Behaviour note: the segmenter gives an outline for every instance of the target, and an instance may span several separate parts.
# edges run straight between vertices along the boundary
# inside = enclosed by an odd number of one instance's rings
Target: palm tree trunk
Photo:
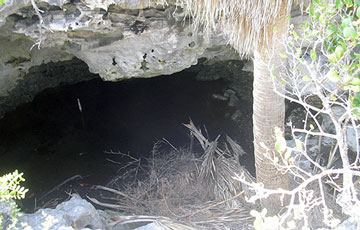
[[[288,21],[286,13],[286,5],[284,0],[281,9],[273,25],[269,25],[266,29],[267,35],[264,31],[261,36],[261,40],[257,45],[254,52],[254,64],[253,117],[254,148],[256,175],[257,181],[263,183],[266,188],[273,189],[280,188],[289,189],[289,181],[288,176],[280,173],[273,165],[269,164],[269,160],[265,156],[266,151],[261,143],[263,143],[268,149],[272,151],[271,154],[277,154],[274,149],[275,140],[274,133],[274,128],[277,127],[283,129],[284,125],[285,107],[284,99],[275,93],[272,78],[269,71],[269,64],[279,64],[281,59],[279,54],[284,48],[280,41],[282,36],[287,33],[288,25]],[[271,196],[267,199],[262,201],[262,205],[272,214],[276,214],[282,206],[281,201],[279,196]],[[274,26],[276,29],[276,33],[274,33]]]

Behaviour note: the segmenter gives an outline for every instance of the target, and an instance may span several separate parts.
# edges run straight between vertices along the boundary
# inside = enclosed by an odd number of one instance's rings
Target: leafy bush
[[[12,199],[23,199],[27,191],[29,190],[19,185],[22,181],[26,181],[23,177],[23,173],[19,173],[18,170],[13,171],[15,172],[4,175],[0,177],[0,203],[1,207],[0,220],[0,229],[6,228],[7,229],[16,229],[15,226],[18,220],[17,219],[19,210],[16,204]]]
[[[277,141],[275,147],[280,157],[271,155],[269,150],[268,159],[281,172],[288,175],[292,178],[293,186],[290,190],[279,189],[275,190],[267,189],[260,184],[247,183],[240,175],[238,180],[251,186],[256,194],[247,200],[252,201],[264,199],[273,194],[277,194],[282,196],[287,205],[281,213],[273,217],[266,216],[266,210],[259,212],[253,210],[251,214],[255,217],[254,228],[259,229],[300,229],[308,229],[326,226],[334,229],[344,218],[351,217],[360,227],[360,153],[359,138],[360,126],[359,122],[360,116],[360,0],[313,0],[307,10],[310,20],[302,25],[300,32],[292,27],[283,42],[286,48],[280,55],[287,63],[279,69],[283,71],[274,77],[274,87],[278,94],[302,106],[306,113],[303,123],[303,127],[296,127],[290,122],[292,138],[291,147],[279,128],[274,131]],[[268,66],[270,70],[280,66]],[[350,138],[349,132],[356,133]],[[271,58],[278,56],[270,53]],[[285,85],[285,89],[279,82]]]
[[[315,0],[310,6],[308,11],[311,18],[311,21],[304,24],[305,41],[311,42],[313,46],[311,58],[316,60],[316,53],[315,49],[320,49],[323,54],[328,58],[329,62],[328,66],[329,68],[328,76],[329,80],[338,83],[338,91],[344,89],[349,91],[349,100],[353,109],[352,111],[359,120],[360,116],[360,39],[360,0],[337,0],[333,1]],[[335,100],[338,98],[334,97],[331,99]]]
[[[28,190],[18,184],[21,184],[19,183],[26,180],[22,177],[24,173],[19,173],[17,169],[12,173],[7,174],[0,177],[0,198],[3,199],[7,200],[11,198],[16,199],[22,199],[26,196],[25,195]]]

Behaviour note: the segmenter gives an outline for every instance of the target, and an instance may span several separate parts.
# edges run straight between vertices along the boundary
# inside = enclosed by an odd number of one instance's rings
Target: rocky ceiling
[[[175,73],[187,68],[197,63],[200,58],[214,61],[239,59],[238,55],[230,47],[226,45],[226,41],[220,33],[216,33],[204,35],[201,31],[195,33],[182,9],[174,5],[154,4],[147,1],[137,1],[129,0],[116,2],[112,1],[84,1],[54,0],[36,1],[36,5],[41,13],[43,23],[41,24],[35,9],[30,0],[8,0],[0,9],[0,116],[18,104],[31,100],[34,95],[46,88],[53,87],[60,84],[78,82],[95,76],[87,74],[87,66],[91,73],[98,74],[103,80],[110,81],[131,78],[144,78]],[[50,76],[48,72],[60,71],[56,78]]]

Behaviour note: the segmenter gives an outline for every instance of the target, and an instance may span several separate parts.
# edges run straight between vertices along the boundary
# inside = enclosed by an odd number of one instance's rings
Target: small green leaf
[[[315,129],[314,128],[313,124],[308,125],[310,126],[310,129],[311,131]]]
[[[359,107],[360,105],[360,93],[358,93],[354,96],[356,97],[352,99],[352,106],[355,107]]]
[[[315,61],[317,57],[317,55],[314,49],[313,48],[310,52],[310,56],[313,61]]]
[[[284,58],[288,58],[289,57],[285,54],[281,52],[279,53],[280,57]]]
[[[341,25],[342,28],[351,27],[352,23],[352,21],[350,17],[347,17],[343,19]]]
[[[327,74],[329,80],[333,82],[337,82],[341,79],[340,78],[337,72],[332,70]]]
[[[360,8],[358,8],[356,14],[357,18],[359,18],[360,20]],[[360,3],[360,0],[359,1]]]
[[[359,119],[360,117],[360,113],[359,109],[355,109],[354,108],[353,113],[356,117],[356,119]]]
[[[298,40],[299,38],[298,33],[297,35],[296,31],[292,30],[294,31],[291,31],[292,35],[293,35],[295,40]]]
[[[343,3],[342,0],[336,0],[336,4],[335,2],[337,8],[340,9],[343,7]]]
[[[360,85],[360,79],[356,77],[357,78],[353,78],[350,83],[353,85]]]
[[[309,9],[309,13],[312,18],[314,15],[314,9],[313,4],[310,3]]]
[[[263,229],[264,222],[262,218],[256,218],[253,224],[255,229]]]
[[[345,52],[347,49],[347,44],[342,40],[338,40],[337,38],[338,44],[342,46]]]
[[[352,76],[351,76],[347,74],[346,73],[343,77],[342,75],[343,82],[350,82],[352,80]]]
[[[274,73],[275,73],[276,68],[275,67],[274,65],[271,69],[271,72]]]
[[[278,137],[283,137],[283,132],[281,128],[277,127],[275,127],[274,130],[275,136]]]
[[[297,139],[295,139],[296,147],[298,150],[302,150],[302,148],[303,144],[301,140]]]
[[[342,45],[341,47],[340,45],[336,47],[335,52],[336,59],[339,60],[341,59],[344,53],[344,48],[343,50]]]
[[[350,85],[351,90],[357,93],[359,93],[360,91],[360,86],[358,85],[354,86],[356,85],[352,85],[351,87]]]
[[[328,58],[330,62],[330,63],[334,64],[338,61],[337,60],[335,53],[331,54],[328,56]]]
[[[319,18],[319,21],[321,25],[325,25],[326,23],[326,15],[325,14],[321,14]]]
[[[348,9],[350,7],[353,5],[352,0],[344,0],[345,3]]]
[[[350,70],[350,66],[348,64],[344,64],[341,69],[343,71],[341,72],[346,72]]]
[[[284,137],[278,137],[275,144],[275,149],[277,152],[282,153],[285,151],[287,146],[286,145],[286,141]]]
[[[304,75],[302,79],[304,81],[309,82],[313,80],[308,76],[308,75]]]
[[[360,19],[357,20],[353,22],[353,26],[358,27],[360,24]],[[359,14],[359,15],[357,15],[359,17],[360,15],[360,13],[358,10],[357,13],[358,14]],[[360,9],[360,8],[359,7],[359,9]]]
[[[355,30],[351,27],[347,27],[343,30],[343,34],[345,38],[345,39],[356,38],[357,34]]]

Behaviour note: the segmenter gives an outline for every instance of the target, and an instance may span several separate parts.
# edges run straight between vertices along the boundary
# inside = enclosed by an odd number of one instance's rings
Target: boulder
[[[18,225],[19,229],[33,230],[56,229],[62,230],[85,229],[105,229],[105,228],[98,213],[94,207],[90,203],[83,199],[77,196],[73,196],[69,201],[64,202],[60,204],[54,209],[41,209],[31,214],[22,214],[19,218]]]

